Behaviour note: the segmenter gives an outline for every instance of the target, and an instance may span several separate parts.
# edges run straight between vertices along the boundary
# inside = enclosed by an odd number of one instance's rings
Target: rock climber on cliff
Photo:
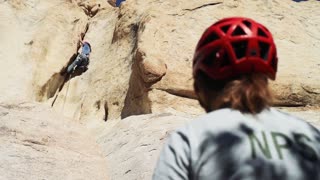
[[[265,26],[249,18],[232,17],[220,20],[209,27],[202,36],[196,48],[193,63],[194,89],[200,103],[207,113],[171,134],[164,146],[154,172],[153,179],[158,180],[172,179],[177,180],[212,180],[245,180],[311,180],[320,179],[320,131],[303,120],[271,107],[271,99],[272,95],[269,89],[268,80],[274,80],[277,72],[277,58],[276,47],[271,33]]]
[[[78,71],[83,72],[87,71],[89,63],[89,57],[92,50],[91,51],[91,46],[88,42],[80,40],[80,44],[82,45],[81,49],[81,53],[78,53],[78,54],[75,60],[72,64],[68,66],[67,71],[68,74],[72,74],[75,70],[80,70]]]

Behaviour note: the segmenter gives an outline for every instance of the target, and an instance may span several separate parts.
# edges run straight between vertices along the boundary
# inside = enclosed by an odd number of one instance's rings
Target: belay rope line
[[[67,97],[70,84],[70,78],[73,72],[69,74],[67,81],[68,84],[67,85],[66,93],[64,99],[63,105],[62,108],[61,113],[63,113],[66,100],[66,96]]]
[[[67,74],[67,79],[64,80],[64,82],[61,86],[57,91],[55,94],[56,94],[53,101],[51,105],[52,108],[59,95],[59,92],[62,90],[65,83],[69,83],[67,85],[66,93],[64,97],[63,104],[61,111],[61,113],[63,113],[66,100],[66,96],[67,97],[70,84],[70,82],[69,82],[73,73],[74,73],[76,67],[74,67],[73,71],[71,73]]]

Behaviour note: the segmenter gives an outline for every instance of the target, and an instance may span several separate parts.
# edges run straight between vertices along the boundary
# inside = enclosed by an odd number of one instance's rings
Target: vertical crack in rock
[[[54,96],[54,95],[59,88],[63,83],[64,78],[59,74],[61,73],[54,73],[50,78],[40,89],[38,93],[37,101],[43,101],[48,99]]]
[[[131,69],[132,67],[132,72],[130,76],[129,85],[123,109],[121,113],[121,118],[125,118],[131,115],[135,115],[151,113],[151,103],[149,99],[147,94],[148,88],[140,75],[139,65],[139,61],[142,61],[138,59],[137,60],[136,52],[137,52],[139,36],[139,31],[141,27],[143,22],[139,22],[131,25],[131,32],[133,40],[132,55],[133,53],[132,59],[133,63]]]
[[[305,107],[307,104],[299,102],[293,103],[294,102],[290,102],[280,101],[279,100],[274,102],[273,102],[272,106],[277,107]]]
[[[191,9],[187,8],[188,9],[182,9],[185,11],[194,11],[205,7],[218,5],[223,3],[221,2],[216,2],[214,3],[210,3],[199,6]]]
[[[117,40],[118,42],[117,29],[118,29],[117,26],[115,26],[113,32],[111,44],[114,44]]]
[[[104,105],[104,121],[107,121],[108,120],[109,110],[107,102],[105,102]]]
[[[166,73],[167,68],[166,64],[157,59],[151,59],[152,57],[148,57],[142,48],[139,47],[139,42],[141,41],[140,36],[143,32],[145,28],[145,24],[151,20],[149,16],[142,16],[139,22],[131,25],[131,29],[133,41],[132,56],[132,73],[130,77],[129,84],[129,88],[126,95],[124,107],[121,113],[121,119],[132,115],[146,114],[151,113],[151,101],[148,96],[151,86],[161,80]]]
[[[127,32],[124,28],[126,27],[122,27],[125,23],[122,22],[122,17],[123,19],[124,14],[123,14],[120,12],[119,11],[118,17],[118,21],[115,27],[113,32],[111,44],[113,44],[120,40],[120,39],[124,39],[123,38],[128,36],[131,32]],[[134,33],[132,39],[134,42],[135,38],[135,34]],[[131,27],[135,25],[133,24],[129,25],[131,26]],[[129,29],[132,31],[132,28]]]
[[[197,10],[203,8],[210,6],[213,6],[218,5],[224,3],[222,2],[213,2],[215,3],[210,3],[204,4],[200,6],[194,8],[190,8],[182,9],[183,12],[177,13],[169,14],[167,15],[176,16],[182,16],[186,14],[188,12]]]

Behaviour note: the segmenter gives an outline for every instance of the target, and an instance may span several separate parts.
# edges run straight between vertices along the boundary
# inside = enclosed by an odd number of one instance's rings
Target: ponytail
[[[199,91],[200,92],[205,94],[201,95],[206,98],[199,98],[200,104],[205,108],[207,112],[218,109],[225,108],[230,108],[238,110],[244,113],[248,113],[255,114],[260,113],[264,109],[269,107],[272,101],[272,94],[268,86],[268,80],[266,76],[262,74],[256,74],[244,75],[239,78],[227,81],[219,81],[213,80],[208,77],[203,73],[199,73],[195,78],[195,89],[199,97]]]

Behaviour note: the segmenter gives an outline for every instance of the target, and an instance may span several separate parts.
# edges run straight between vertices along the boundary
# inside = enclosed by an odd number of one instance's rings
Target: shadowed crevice
[[[210,3],[199,6],[191,9],[187,8],[188,9],[182,9],[185,11],[193,11],[203,8],[210,6],[213,6],[218,5],[223,3],[221,2],[216,2],[214,3]]]
[[[154,88],[154,89],[163,91],[173,95],[185,98],[194,99],[196,100],[197,98],[197,96],[193,90],[182,89],[168,88]]]

